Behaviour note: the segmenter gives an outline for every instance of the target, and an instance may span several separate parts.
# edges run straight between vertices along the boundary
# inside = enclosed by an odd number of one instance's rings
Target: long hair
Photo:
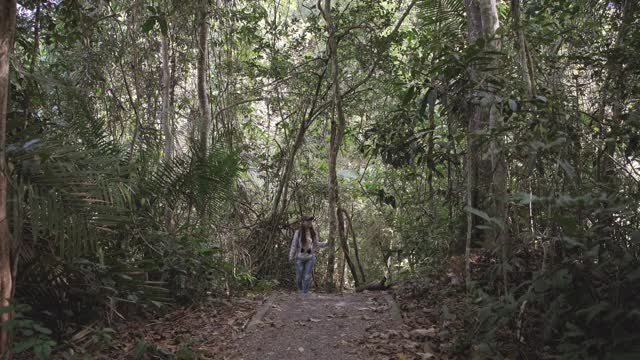
[[[300,238],[300,243],[302,244],[306,243],[307,239],[306,238],[306,229],[308,228],[310,231],[311,237],[312,237],[311,241],[316,238],[316,232],[314,228],[313,224],[309,224],[307,228],[304,221],[303,220],[300,224],[299,233],[301,237]]]

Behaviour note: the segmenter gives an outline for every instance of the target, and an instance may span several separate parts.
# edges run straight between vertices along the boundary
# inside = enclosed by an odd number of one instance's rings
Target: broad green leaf
[[[154,28],[156,24],[158,19],[157,16],[152,16],[148,18],[142,26],[141,28],[144,33],[149,32]]]

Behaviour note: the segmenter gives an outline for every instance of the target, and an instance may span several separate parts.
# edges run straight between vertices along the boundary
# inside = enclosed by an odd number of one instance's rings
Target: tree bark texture
[[[166,31],[161,34],[161,45],[162,73],[161,77],[162,87],[162,99],[160,121],[162,126],[164,138],[163,149],[163,158],[164,162],[169,163],[173,159],[174,147],[174,141],[172,119],[170,116],[171,110],[171,78],[169,62],[170,62],[168,49],[169,45],[169,35]],[[164,215],[164,219],[166,230],[171,234],[175,234],[175,225],[173,219],[173,211],[168,203]]]
[[[498,90],[492,79],[495,70],[480,70],[471,65],[469,70],[471,79],[476,86],[469,100],[468,147],[467,167],[468,175],[468,207],[485,211],[488,215],[502,223],[506,224],[507,212],[506,200],[507,190],[507,165],[504,153],[501,131],[503,119],[499,109],[501,100],[497,94]],[[500,49],[500,42],[496,35],[499,23],[496,0],[464,0],[467,8],[469,40],[471,44],[476,44],[478,40],[484,39],[484,49],[494,53]],[[471,242],[480,240],[486,244],[495,244],[502,247],[503,266],[507,262],[510,246],[506,227],[492,226],[493,230],[479,232],[475,226],[480,223],[478,216],[468,216],[468,232],[466,248],[466,269],[468,273]],[[497,60],[493,54],[495,61],[489,68],[497,68]],[[503,270],[503,279],[506,288],[506,272]]]
[[[200,22],[198,26],[198,49],[197,72],[197,89],[199,104],[200,119],[199,128],[199,143],[200,149],[205,157],[208,151],[210,142],[212,125],[211,112],[209,101],[208,74],[209,67],[208,64],[208,40],[209,34],[208,13],[209,11],[208,0],[201,0],[200,12]]]
[[[526,42],[520,16],[520,0],[511,0],[511,8],[514,25],[514,29],[516,34],[519,50],[519,60],[521,68],[523,85],[528,97],[532,98],[536,96],[534,81],[531,70],[532,65],[529,61],[528,48],[527,50]]]
[[[362,283],[366,283],[366,278],[359,255],[359,249],[357,243],[356,236],[353,227],[352,219],[348,213],[345,209],[340,209],[343,215],[348,224],[348,229],[351,234],[352,238],[353,245],[354,251],[354,257],[359,269]]]
[[[11,256],[12,241],[7,218],[7,167],[5,150],[6,146],[6,127],[8,111],[10,57],[13,49],[16,20],[16,0],[0,0],[0,7],[0,307],[7,307],[11,305],[14,284],[12,279]],[[0,356],[6,354],[9,350],[9,335],[5,327],[0,327]],[[11,319],[13,313],[6,311],[0,313],[0,325]]]
[[[339,200],[339,186],[337,176],[337,161],[338,155],[346,125],[346,121],[343,109],[342,98],[340,89],[336,31],[335,26],[331,12],[331,0],[325,0],[322,12],[327,24],[328,35],[328,42],[327,42],[331,67],[332,83],[332,92],[333,104],[335,116],[332,116],[331,122],[330,141],[329,168],[329,189],[328,204],[329,223],[327,277],[327,281],[326,286],[329,291],[334,289],[333,279],[335,260],[335,245],[336,235],[338,228],[338,216],[337,212]]]
[[[360,286],[361,283],[360,278],[358,275],[356,266],[353,260],[352,260],[348,245],[347,239],[347,235],[345,230],[345,218],[344,213],[340,207],[337,211],[338,217],[338,231],[340,243],[341,247],[343,251],[344,258],[346,261],[350,271],[355,284],[356,288]]]

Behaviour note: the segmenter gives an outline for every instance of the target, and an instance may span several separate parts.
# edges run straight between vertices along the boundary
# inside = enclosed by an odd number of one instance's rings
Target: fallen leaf
[[[416,355],[420,356],[420,357],[422,360],[435,359],[435,354],[426,352],[424,353],[417,353]]]
[[[428,329],[415,329],[410,332],[410,335],[415,338],[419,338],[430,337],[434,336],[436,333],[436,328],[432,327]]]

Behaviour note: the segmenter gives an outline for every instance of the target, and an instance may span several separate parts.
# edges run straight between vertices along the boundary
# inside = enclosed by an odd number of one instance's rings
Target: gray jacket
[[[301,255],[300,250],[302,248],[300,232],[299,230],[296,230],[293,237],[291,244],[289,255],[289,261],[296,259]],[[315,233],[315,237],[312,241],[312,255],[315,254],[315,249],[325,247],[328,245],[328,241],[322,242],[321,243],[317,230]],[[309,254],[301,254],[307,256]]]

